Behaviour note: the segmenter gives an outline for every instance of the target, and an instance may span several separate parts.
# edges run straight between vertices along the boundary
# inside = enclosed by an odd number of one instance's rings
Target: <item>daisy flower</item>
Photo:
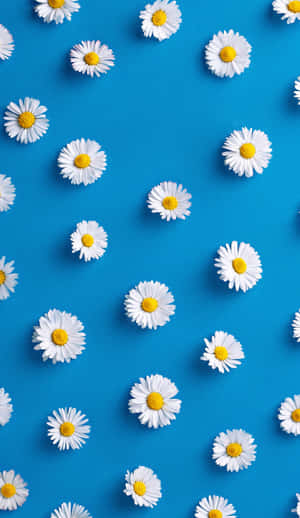
[[[211,341],[204,339],[206,347],[201,359],[208,362],[209,366],[213,369],[218,369],[218,371],[222,373],[227,372],[232,368],[234,368],[241,364],[240,359],[244,359],[244,355],[241,344],[232,335],[222,331],[216,331]]]
[[[89,437],[90,430],[90,426],[86,424],[88,420],[85,415],[75,409],[70,407],[64,409],[60,408],[57,412],[53,410],[53,416],[49,416],[47,424],[48,426],[48,435],[53,443],[61,450],[80,449]]]
[[[55,309],[49,311],[39,319],[39,325],[34,327],[33,342],[37,344],[33,349],[43,351],[42,357],[43,361],[50,359],[53,364],[60,362],[69,362],[77,357],[84,350],[85,338],[84,327],[77,317],[65,312]]]
[[[14,289],[17,284],[18,274],[14,272],[14,261],[9,262],[5,263],[5,255],[0,260],[0,300],[4,300],[8,298],[15,290]]]
[[[94,75],[98,77],[102,74],[107,72],[114,64],[115,57],[112,50],[107,45],[103,44],[98,40],[94,41],[83,41],[79,44],[77,44],[70,50],[70,58],[71,64],[74,70],[83,74],[86,74],[93,77]]]
[[[227,430],[226,433],[220,433],[220,435],[215,438],[213,446],[213,453],[212,457],[218,466],[226,467],[227,471],[233,472],[248,468],[256,458],[256,452],[255,454],[256,447],[252,436],[241,429],[239,430],[233,429],[235,430]]]
[[[267,167],[272,156],[272,152],[271,143],[265,133],[259,130],[255,130],[244,128],[239,131],[235,130],[225,141],[223,148],[225,150],[222,154],[225,158],[225,163],[236,175],[241,176],[252,177],[255,172],[261,174],[263,173],[263,169]]]
[[[11,178],[4,175],[0,174],[0,212],[2,212],[6,211],[13,205],[15,197],[15,186],[11,183]]]
[[[44,22],[49,23],[55,21],[56,24],[62,23],[66,19],[70,21],[73,13],[79,11],[80,7],[77,0],[36,0],[36,5],[34,9],[38,16],[43,19]]]
[[[51,518],[91,518],[91,517],[88,511],[82,506],[77,504],[67,503],[64,502],[59,508],[54,510],[51,514]]]
[[[215,260],[215,265],[218,269],[217,272],[222,280],[227,283],[230,289],[235,288],[236,291],[241,290],[245,292],[254,286],[262,276],[262,270],[260,258],[256,251],[248,244],[242,242],[239,244],[235,240],[229,245],[221,246],[218,251],[218,256]]]
[[[174,297],[169,291],[166,285],[158,282],[149,281],[141,282],[125,296],[125,310],[128,317],[142,328],[157,329],[158,326],[163,326],[170,320],[170,316],[175,313]]]
[[[156,38],[160,41],[167,39],[173,34],[177,32],[182,21],[180,9],[175,1],[163,0],[157,0],[152,4],[146,4],[145,9],[140,12],[140,17],[142,20],[142,29],[145,36],[150,37],[154,36]]]
[[[26,488],[26,484],[21,477],[12,470],[8,471],[4,471],[0,472],[0,510],[8,510],[10,511],[15,510],[23,505],[26,500],[29,493],[28,489]]]
[[[154,428],[163,427],[170,424],[177,417],[174,415],[180,413],[181,400],[173,398],[179,393],[176,385],[167,378],[157,374],[149,376],[145,378],[140,378],[140,383],[135,383],[130,392],[131,399],[129,401],[129,411],[133,414],[139,414],[138,418],[143,425],[147,424],[149,428]]]
[[[236,518],[236,512],[232,504],[229,504],[227,499],[214,495],[207,498],[202,498],[196,508],[195,514],[195,518]]]
[[[297,100],[298,104],[300,104],[300,75],[295,82],[294,85],[294,96]]]
[[[101,147],[97,142],[89,139],[86,140],[82,138],[73,141],[66,145],[61,151],[58,158],[58,165],[61,170],[61,175],[65,178],[69,179],[71,183],[77,185],[82,184],[86,185],[94,183],[97,179],[101,177],[106,168],[106,154],[104,151],[100,151]]]
[[[240,75],[250,64],[250,60],[251,46],[243,36],[240,36],[238,32],[236,33],[232,30],[228,31],[219,31],[206,46],[205,57],[208,67],[214,74],[220,77],[228,77],[232,78],[236,74]]]
[[[165,181],[154,187],[153,187],[148,196],[148,208],[154,213],[159,213],[162,219],[166,219],[167,221],[174,220],[178,218],[183,219],[190,214],[189,207],[190,209],[191,204],[190,200],[191,196],[182,186],[170,181]]]
[[[125,477],[125,487],[124,492],[127,496],[131,496],[135,505],[153,508],[161,497],[161,481],[157,477],[153,470],[144,466],[140,466],[132,472],[127,471]]]
[[[45,115],[47,108],[44,106],[40,105],[40,101],[32,98],[27,97],[23,100],[19,99],[19,104],[15,104],[14,102],[10,102],[5,112],[4,117],[5,122],[4,125],[7,132],[10,138],[15,138],[19,142],[27,144],[37,141],[40,137],[46,133],[49,126],[49,122]]]
[[[13,407],[11,403],[11,399],[8,393],[6,393],[4,388],[0,388],[0,425],[2,426],[6,425],[9,421],[11,417],[11,415],[13,411]]]
[[[4,60],[8,59],[11,55],[14,49],[14,45],[13,38],[10,32],[1,24],[0,25],[0,60]]]
[[[296,435],[294,436],[300,435],[300,395],[295,395],[292,397],[287,397],[282,403],[279,410],[278,417],[280,422],[280,426],[286,433]]]
[[[297,513],[298,516],[300,516],[300,494],[296,493],[297,501],[297,506],[296,508],[291,510],[291,512],[293,512]]]
[[[274,11],[282,15],[281,19],[286,21],[288,24],[293,23],[297,20],[300,20],[300,1],[298,0],[274,0],[272,4],[273,6]]]
[[[299,343],[300,341],[300,308],[295,314],[294,319],[292,323],[293,331],[293,336]]]
[[[79,257],[80,259],[84,258],[85,261],[90,261],[90,259],[98,259],[103,256],[106,250],[107,246],[107,234],[101,225],[100,227],[96,221],[83,221],[77,224],[76,231],[71,234],[72,252],[79,252]]]

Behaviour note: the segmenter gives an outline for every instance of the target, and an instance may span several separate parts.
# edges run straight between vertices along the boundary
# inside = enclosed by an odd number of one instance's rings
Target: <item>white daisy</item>
[[[13,38],[10,32],[1,24],[0,25],[0,60],[4,60],[8,59],[11,55],[14,49],[14,45]]]
[[[181,12],[176,2],[177,1],[161,0],[157,0],[152,4],[146,4],[145,9],[140,12],[140,17],[142,20],[142,29],[145,36],[150,37],[154,36],[156,38],[160,41],[167,39],[173,34],[177,32],[182,21]]]
[[[173,398],[178,392],[176,385],[167,378],[157,374],[156,375],[146,376],[146,378],[140,378],[140,383],[135,383],[130,392],[131,399],[129,401],[129,411],[134,414],[139,414],[138,418],[143,425],[147,424],[149,428],[154,428],[163,427],[170,424],[177,417],[174,415],[180,413],[181,404],[181,400]]]
[[[298,516],[300,516],[300,494],[296,493],[297,501],[297,506],[296,508],[291,510],[291,512],[293,512],[297,513]]]
[[[11,183],[11,178],[4,175],[0,174],[0,212],[2,212],[6,211],[13,205],[15,197],[15,186]]]
[[[239,131],[235,130],[225,141],[223,148],[225,150],[222,154],[225,158],[225,164],[236,174],[239,176],[253,177],[254,172],[261,174],[268,165],[272,155],[271,143],[265,133],[259,130],[255,130],[244,128]]]
[[[49,126],[49,122],[45,115],[47,108],[44,106],[40,105],[40,101],[32,98],[27,97],[23,100],[19,99],[19,105],[12,102],[8,105],[4,115],[4,126],[10,138],[15,138],[19,142],[27,144],[37,141],[40,137],[46,133]]]
[[[227,430],[226,433],[223,432],[215,438],[213,446],[213,453],[212,457],[218,466],[226,467],[227,471],[233,472],[248,468],[256,458],[256,452],[255,454],[256,447],[252,436],[241,429],[239,430],[236,429],[232,430]]]
[[[17,284],[18,274],[14,272],[14,261],[9,262],[5,263],[5,255],[0,260],[0,300],[4,300],[8,298],[15,290],[14,289]]]
[[[58,158],[58,165],[61,170],[61,175],[65,178],[69,179],[71,183],[77,185],[82,184],[86,185],[94,183],[97,179],[101,177],[106,168],[106,154],[104,151],[100,151],[101,147],[97,142],[89,139],[86,140],[82,138],[73,141],[66,145],[61,151]]]
[[[292,323],[293,331],[293,336],[299,343],[300,341],[300,308],[295,314],[294,319]]]
[[[37,4],[34,9],[37,14],[40,18],[43,18],[44,22],[49,23],[55,21],[56,24],[61,23],[66,19],[71,21],[72,13],[79,11],[80,7],[77,0],[35,0]]]
[[[131,496],[135,505],[153,508],[161,497],[161,482],[153,471],[149,468],[142,466],[140,466],[132,472],[127,471],[125,477],[125,487],[124,492],[127,496]]]
[[[47,421],[48,429],[48,435],[53,443],[61,450],[80,449],[89,437],[90,431],[90,426],[86,424],[88,420],[85,415],[71,407],[63,409],[61,407],[58,411],[53,411],[53,416],[49,416]]]
[[[232,335],[222,331],[216,331],[210,342],[207,338],[204,339],[206,347],[201,359],[208,362],[209,366],[213,369],[218,369],[220,373],[229,372],[230,368],[234,368],[241,364],[240,359],[244,359],[244,355],[241,344]]]
[[[281,19],[286,20],[288,24],[293,23],[297,20],[300,20],[300,0],[274,0],[272,4],[273,6],[274,11],[282,15]]]
[[[84,258],[85,261],[90,261],[90,259],[98,259],[103,256],[106,250],[107,246],[107,234],[102,227],[95,221],[83,221],[77,224],[76,231],[71,234],[72,252],[79,252],[79,257],[80,259]]]
[[[12,470],[8,471],[4,471],[0,472],[0,510],[8,510],[10,511],[15,510],[23,505],[26,500],[29,493],[28,489],[26,488],[26,484],[21,477]]]
[[[228,503],[228,500],[222,497],[216,496],[214,495],[207,498],[202,498],[196,508],[195,514],[195,518],[236,518],[236,512],[232,504]]]
[[[282,403],[279,410],[278,417],[280,422],[280,426],[286,433],[296,435],[294,436],[300,435],[300,395],[295,395],[292,397],[287,397]]]
[[[297,100],[298,104],[300,104],[300,75],[294,83],[294,96]]]
[[[190,200],[191,196],[181,184],[177,185],[175,182],[165,181],[154,187],[153,187],[148,196],[148,206],[153,213],[159,213],[162,219],[166,219],[167,221],[174,220],[178,218],[183,219],[190,214],[189,207],[190,209],[191,204]]]
[[[77,504],[67,503],[64,502],[59,508],[54,510],[51,514],[51,518],[91,518],[91,517],[88,511],[82,506]]]
[[[43,361],[50,359],[53,364],[60,362],[69,362],[77,357],[84,350],[85,338],[84,327],[77,317],[65,312],[55,309],[49,311],[39,319],[39,325],[34,327],[33,342],[38,344],[34,346],[34,349],[43,351],[42,357]]]
[[[236,74],[240,75],[250,64],[250,60],[251,46],[243,36],[240,36],[238,32],[236,33],[232,30],[228,31],[219,31],[206,46],[205,53],[205,59],[210,70],[216,75],[220,77],[228,77],[232,78]]]
[[[114,64],[115,57],[112,50],[107,45],[103,44],[98,40],[94,41],[83,41],[79,44],[77,44],[70,50],[70,59],[73,69],[78,72],[92,76],[96,75],[98,77],[102,74],[107,72]]]
[[[125,296],[125,310],[128,317],[142,328],[157,329],[158,326],[163,326],[170,320],[170,316],[175,313],[174,297],[169,291],[166,285],[158,282],[149,281],[141,282]]]
[[[242,242],[239,244],[235,240],[229,245],[221,246],[218,251],[218,256],[215,260],[215,265],[218,269],[217,273],[224,282],[228,282],[229,289],[235,288],[236,292],[240,289],[245,292],[254,286],[262,276],[262,270],[260,258],[256,251],[248,244]]]
[[[11,399],[8,393],[6,393],[4,388],[0,388],[0,425],[3,426],[7,424],[10,420],[13,410],[13,406],[11,403]]]

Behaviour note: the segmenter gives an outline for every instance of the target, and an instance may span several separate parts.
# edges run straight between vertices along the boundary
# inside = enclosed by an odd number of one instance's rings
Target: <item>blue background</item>
[[[34,145],[21,145],[9,139],[2,128],[0,136],[1,173],[11,176],[18,192],[11,211],[1,214],[1,254],[14,261],[20,279],[15,294],[1,304],[1,383],[12,396],[15,411],[9,424],[1,430],[0,469],[16,469],[29,484],[30,497],[17,516],[45,518],[63,501],[74,501],[87,507],[92,516],[131,517],[157,516],[192,517],[198,499],[215,493],[229,498],[242,518],[257,516],[287,517],[296,503],[295,491],[300,491],[299,468],[300,439],[281,433],[276,415],[282,399],[299,392],[299,347],[291,336],[291,319],[300,305],[299,153],[300,111],[292,97],[293,83],[299,73],[299,25],[288,26],[274,13],[269,1],[203,3],[198,0],[180,1],[184,22],[176,35],[162,43],[142,37],[138,15],[144,0],[83,1],[81,10],[61,26],[45,24],[35,16],[30,0],[16,0],[1,4],[1,22],[12,32],[17,47],[10,60],[1,64],[1,113],[11,100],[32,96],[48,107],[50,126],[47,135]],[[42,364],[40,353],[32,350],[31,333],[40,316],[53,307],[76,314],[86,327],[88,349],[74,362],[62,365]],[[158,372],[172,379],[179,387],[183,410],[172,425],[158,431],[148,430],[127,409],[129,390],[139,377]],[[273,159],[263,174],[249,179],[239,178],[225,170],[219,151],[226,136],[243,125],[266,131],[273,144]],[[175,296],[177,311],[170,323],[155,332],[141,330],[126,319],[122,306],[125,294],[141,280],[165,281]],[[231,292],[216,276],[213,260],[220,245],[235,239],[251,243],[261,255],[264,270],[263,279],[247,294]],[[60,178],[55,161],[61,148],[71,140],[82,137],[96,139],[108,153],[108,168],[101,179],[89,187],[76,187]],[[252,63],[242,76],[224,81],[208,73],[203,61],[204,46],[216,31],[232,28],[244,35],[253,46]],[[88,415],[93,430],[89,442],[78,452],[60,452],[46,439],[46,419],[53,409],[70,405],[80,409]],[[223,430],[241,427],[254,435],[258,446],[256,462],[247,470],[233,475],[219,468],[211,460],[212,439]],[[146,209],[146,195],[153,186],[166,179],[182,183],[192,194],[192,215],[185,221],[165,223]],[[68,58],[69,48],[84,39],[100,39],[116,52],[116,66],[104,77],[91,79],[71,71]],[[205,338],[222,329],[235,335],[243,345],[246,358],[240,367],[222,376],[200,361]],[[124,473],[142,464],[153,468],[162,481],[163,497],[154,510],[134,508],[129,498],[122,494]],[[71,254],[69,235],[81,219],[96,219],[109,233],[109,247],[103,259],[87,265]]]

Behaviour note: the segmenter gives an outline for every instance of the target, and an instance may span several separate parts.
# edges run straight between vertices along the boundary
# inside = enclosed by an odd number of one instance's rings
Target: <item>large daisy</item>
[[[228,500],[222,497],[216,496],[214,495],[207,498],[202,498],[196,508],[195,514],[195,518],[236,518],[236,512],[232,504],[228,503]]]
[[[241,364],[240,360],[244,358],[244,355],[241,344],[232,335],[222,331],[216,331],[213,337],[212,335],[211,341],[205,338],[204,340],[206,345],[204,354],[202,355],[201,359],[208,362],[209,366],[213,369],[218,369],[222,373],[236,367]]]
[[[127,496],[131,496],[135,505],[153,508],[161,497],[161,483],[152,469],[142,466],[140,466],[132,472],[127,471],[125,477],[125,487],[124,492]]]
[[[36,344],[33,349],[43,351],[42,357],[43,361],[50,359],[53,364],[60,362],[69,362],[77,357],[84,350],[85,338],[84,327],[77,317],[65,312],[55,309],[49,311],[39,319],[39,325],[34,327],[33,340]]]
[[[53,443],[61,450],[80,449],[89,437],[90,431],[90,426],[86,424],[89,422],[85,415],[73,408],[67,408],[63,409],[61,408],[57,411],[53,411],[53,416],[49,416],[47,424],[48,426],[48,435]]]
[[[219,31],[206,46],[205,57],[208,67],[214,74],[220,77],[228,77],[232,78],[235,74],[241,74],[250,64],[250,60],[251,46],[245,38],[232,30],[228,31]]]
[[[191,196],[181,184],[177,185],[175,182],[165,181],[154,187],[153,187],[148,196],[148,206],[153,213],[159,213],[162,219],[166,219],[167,221],[174,220],[178,218],[183,219],[190,214],[189,207],[190,209],[191,204],[190,200]]]
[[[13,38],[10,32],[1,24],[0,25],[0,60],[4,60],[8,59],[11,55],[14,49],[14,45]]]
[[[46,133],[49,126],[49,122],[45,114],[48,109],[44,106],[40,105],[40,101],[32,98],[27,97],[23,100],[20,99],[18,104],[12,102],[8,105],[4,115],[4,126],[10,138],[15,138],[19,142],[27,144],[37,141],[40,137]]]
[[[11,417],[13,410],[13,406],[11,403],[11,399],[8,393],[6,393],[4,388],[0,388],[0,425],[2,426],[6,425],[9,421]]]
[[[213,453],[212,457],[218,466],[226,467],[227,471],[233,472],[248,468],[256,458],[256,445],[254,444],[254,440],[252,436],[241,429],[239,430],[236,429],[232,430],[227,430],[226,433],[223,432],[215,438],[213,446]]]
[[[292,509],[291,512],[293,512],[297,513],[297,516],[300,516],[300,494],[296,493],[297,500],[297,504],[296,508]]]
[[[44,22],[49,23],[55,21],[56,24],[61,23],[66,19],[71,21],[72,13],[79,11],[80,7],[78,0],[35,0],[36,4],[34,9],[38,16],[43,19]]]
[[[272,4],[273,6],[274,11],[281,15],[282,15],[281,19],[286,21],[288,24],[293,23],[297,20],[300,20],[300,0],[274,0]]]
[[[75,231],[71,234],[72,252],[79,252],[80,259],[84,258],[85,261],[89,261],[92,259],[97,259],[101,258],[104,254],[106,250],[107,246],[107,234],[102,227],[95,221],[83,221],[78,223]]]
[[[26,500],[29,493],[28,489],[26,487],[27,484],[24,482],[20,475],[17,474],[12,470],[8,471],[4,471],[0,472],[0,510],[8,510],[10,511],[15,510],[23,505]]]
[[[86,140],[82,138],[73,141],[66,145],[61,151],[58,158],[58,164],[61,170],[61,175],[65,178],[69,179],[71,183],[77,185],[82,184],[86,185],[94,183],[97,179],[101,177],[106,168],[106,154],[104,151],[100,151],[101,147],[97,142],[89,139]]]
[[[296,435],[294,436],[300,435],[300,395],[295,395],[292,397],[287,397],[282,403],[279,410],[278,417],[280,422],[280,426],[286,433]]]
[[[71,64],[74,70],[83,74],[86,74],[93,77],[94,75],[98,77],[102,74],[107,72],[114,64],[115,57],[112,50],[107,45],[103,44],[98,40],[94,41],[83,41],[72,48],[70,52],[70,58]]]
[[[82,506],[75,503],[74,504],[70,503],[71,502],[67,503],[64,502],[59,508],[54,510],[51,514],[51,518],[91,518],[91,517],[88,511]]]
[[[293,336],[299,343],[300,341],[300,308],[295,314],[294,319],[292,323],[293,331]]]
[[[218,251],[218,256],[215,260],[215,266],[220,277],[224,282],[228,282],[229,289],[235,288],[236,291],[241,290],[245,292],[254,286],[262,276],[262,270],[260,258],[257,252],[248,244],[242,242],[239,244],[235,240],[229,245],[221,246]]]
[[[129,401],[129,411],[134,414],[139,414],[138,418],[142,424],[146,425],[150,428],[154,428],[163,427],[172,423],[170,422],[176,419],[176,414],[180,413],[181,404],[181,400],[173,398],[179,393],[176,385],[167,378],[157,374],[156,375],[146,376],[146,378],[140,378],[140,383],[135,383],[130,392],[131,399]]]
[[[5,255],[0,260],[0,300],[4,300],[8,298],[15,290],[14,289],[17,284],[18,274],[14,272],[14,261],[5,262]]]
[[[11,183],[11,178],[6,176],[2,174],[0,174],[0,212],[2,212],[6,211],[13,205],[15,197],[15,186]]]
[[[154,36],[156,38],[160,41],[167,39],[178,30],[182,21],[180,9],[175,1],[163,0],[157,0],[152,4],[146,4],[145,9],[140,12],[140,17],[142,20],[142,29],[145,36],[150,37]]]

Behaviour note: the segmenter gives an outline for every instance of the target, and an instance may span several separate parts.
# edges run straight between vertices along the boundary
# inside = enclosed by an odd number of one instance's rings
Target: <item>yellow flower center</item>
[[[227,455],[231,457],[236,457],[240,456],[243,450],[242,451],[242,446],[238,443],[232,443],[228,445],[226,449]]]
[[[4,271],[2,270],[0,270],[0,285],[4,284],[6,279],[6,275]]]
[[[298,423],[299,421],[300,423],[300,409],[296,409],[292,412],[291,416],[293,421]]]
[[[300,13],[300,1],[298,0],[291,0],[287,6],[288,10],[294,13]]]
[[[73,423],[69,422],[65,422],[60,425],[60,434],[65,437],[68,437],[72,436],[75,430],[75,427]]]
[[[151,313],[155,311],[158,307],[158,302],[155,298],[149,297],[145,297],[147,298],[144,298],[141,304],[142,309],[146,312]]]
[[[92,235],[88,234],[84,234],[81,239],[83,245],[86,247],[90,248],[94,243],[94,239]]]
[[[7,483],[1,487],[1,493],[4,498],[9,498],[13,497],[16,493],[16,488],[13,484]]]
[[[147,404],[150,409],[158,411],[159,410],[163,407],[164,403],[164,400],[161,394],[157,392],[152,392],[148,395],[147,400]]]
[[[18,118],[18,122],[21,127],[25,129],[28,129],[32,127],[35,122],[35,118],[34,114],[28,111],[24,111],[26,112],[21,113]]]
[[[240,154],[243,158],[248,159],[249,159],[253,158],[256,152],[256,150],[255,146],[251,143],[244,143],[240,148]]]
[[[98,54],[94,52],[89,52],[84,56],[84,60],[87,65],[94,66],[98,64],[100,60]]]
[[[232,263],[233,268],[236,273],[241,274],[245,273],[247,269],[247,265],[244,259],[238,257],[233,260]]]
[[[222,518],[223,514],[220,510],[215,509],[211,509],[213,510],[210,510],[208,514],[208,518]]]
[[[89,166],[91,161],[90,156],[86,154],[80,154],[76,156],[74,160],[74,163],[77,168],[83,169]]]
[[[52,338],[53,343],[58,346],[63,346],[67,343],[68,339],[68,335],[66,331],[64,329],[60,329],[58,328],[53,331],[51,336]]]
[[[166,12],[160,9],[153,13],[152,18],[152,23],[156,26],[160,26],[164,25],[167,19],[167,17]]]
[[[217,359],[221,361],[222,361],[226,360],[228,356],[228,352],[226,348],[222,346],[217,346],[214,351],[214,354]]]
[[[146,492],[146,486],[144,482],[140,481],[135,481],[137,482],[134,482],[133,488],[135,492],[138,496],[143,496]]]
[[[227,63],[232,62],[235,58],[237,54],[235,49],[233,47],[229,46],[226,46],[222,48],[219,54],[220,57],[223,62]]]
[[[168,196],[164,198],[162,202],[163,207],[168,210],[173,210],[177,208],[178,204],[178,200],[173,196]]]
[[[65,0],[48,0],[48,2],[49,6],[56,9],[56,8],[60,8],[65,4]]]

